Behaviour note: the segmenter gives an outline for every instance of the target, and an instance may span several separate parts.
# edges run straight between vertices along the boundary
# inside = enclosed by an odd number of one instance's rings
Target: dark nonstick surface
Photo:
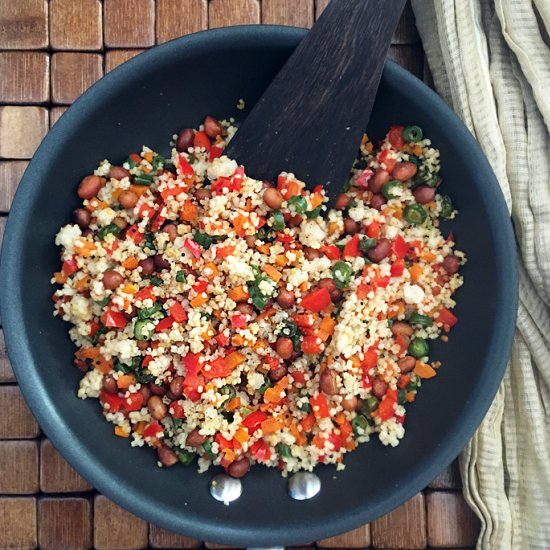
[[[170,136],[182,127],[199,125],[205,114],[239,119],[247,114],[235,108],[240,97],[251,107],[305,33],[301,29],[251,26],[210,31],[179,39],[144,53],[107,75],[78,100],[53,128],[37,152],[18,189],[6,229],[0,267],[2,317],[9,354],[22,391],[48,437],[76,469],[100,491],[134,513],[161,526],[199,539],[242,545],[265,546],[305,543],[349,530],[387,512],[418,492],[458,454],[482,419],[502,379],[512,340],[517,304],[517,279],[515,245],[510,220],[497,182],[477,143],[446,105],[422,83],[392,62],[387,62],[368,133],[378,139],[390,124],[419,124],[441,152],[445,191],[451,194],[461,214],[443,229],[453,231],[459,247],[469,254],[464,270],[465,284],[457,293],[459,325],[452,331],[449,344],[435,343],[431,357],[444,363],[437,377],[424,384],[407,417],[405,438],[395,450],[373,441],[347,457],[345,470],[337,473],[333,467],[318,468],[323,485],[320,495],[310,501],[295,502],[286,495],[286,481],[276,471],[256,466],[243,481],[244,495],[229,507],[215,501],[207,493],[211,474],[199,475],[194,468],[157,469],[153,450],[131,448],[127,440],[112,436],[112,426],[103,420],[97,400],[79,401],[75,395],[81,373],[71,365],[74,349],[67,334],[69,326],[52,316],[50,276],[59,266],[54,235],[77,205],[76,186],[105,157],[119,163],[144,144],[167,153]]]

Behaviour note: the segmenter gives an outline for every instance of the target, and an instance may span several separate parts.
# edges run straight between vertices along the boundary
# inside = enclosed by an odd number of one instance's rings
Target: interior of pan
[[[208,494],[209,473],[199,476],[194,468],[158,469],[153,451],[131,448],[127,441],[112,436],[112,426],[103,421],[97,401],[79,401],[74,394],[81,373],[72,366],[73,347],[67,335],[67,325],[52,317],[50,276],[58,267],[58,252],[53,243],[55,233],[77,205],[75,188],[79,180],[105,158],[120,162],[144,144],[167,153],[170,137],[182,127],[198,125],[205,114],[239,119],[247,114],[235,108],[240,97],[251,107],[306,31],[281,27],[241,27],[191,35],[151,50],[110,73],[83,96],[54,127],[35,156],[19,188],[7,226],[1,266],[2,317],[11,360],[26,398],[46,433],[76,469],[103,493],[133,512],[164,527],[203,540],[258,546],[308,542],[351,529],[392,509],[426,485],[459,452],[483,416],[497,388],[510,347],[516,308],[517,284],[510,223],[497,183],[478,147],[458,120],[431,91],[396,65],[387,63],[369,129],[370,136],[381,137],[390,123],[419,124],[441,151],[445,187],[461,213],[449,226],[469,260],[463,271],[466,283],[457,294],[459,322],[448,343],[433,346],[433,356],[444,364],[436,378],[424,385],[406,420],[407,437],[394,449],[372,442],[346,458],[346,469],[338,473],[331,467],[318,468],[323,487],[319,497],[299,503],[287,497],[286,482],[277,472],[256,466],[243,481],[243,496],[229,507],[214,501]]]

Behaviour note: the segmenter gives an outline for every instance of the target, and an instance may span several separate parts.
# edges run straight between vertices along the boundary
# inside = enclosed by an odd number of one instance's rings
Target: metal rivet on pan
[[[228,504],[238,499],[242,493],[242,484],[240,480],[224,474],[219,474],[212,479],[210,485],[210,493],[212,497],[221,502]]]
[[[298,472],[291,477],[288,484],[288,492],[291,498],[298,500],[306,500],[312,498],[319,493],[321,486],[320,478],[315,474],[308,472]]]

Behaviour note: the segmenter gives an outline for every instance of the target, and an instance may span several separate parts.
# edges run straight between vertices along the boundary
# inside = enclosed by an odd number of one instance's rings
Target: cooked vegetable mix
[[[159,465],[191,464],[197,456],[199,472],[220,464],[233,477],[243,477],[255,462],[278,468],[284,473],[313,468],[320,462],[344,466],[342,457],[376,433],[382,444],[395,446],[404,435],[405,405],[415,399],[422,380],[435,376],[441,363],[429,360],[430,342],[456,325],[453,294],[463,281],[459,271],[466,258],[439,229],[439,219],[457,215],[449,197],[440,195],[439,154],[418,126],[392,126],[377,148],[365,135],[348,184],[329,212],[322,185],[307,187],[291,173],[282,173],[275,182],[255,180],[222,152],[236,130],[230,122],[208,117],[197,131],[186,127],[176,136],[170,159],[145,147],[118,167],[105,161],[77,187],[83,205],[73,213],[74,223],[63,226],[55,239],[61,251],[62,266],[51,281],[59,285],[53,296],[56,314],[73,325],[69,332],[76,346],[75,363],[84,373],[77,396],[98,399],[106,419],[115,425],[115,435],[131,439],[131,445],[156,447]]]

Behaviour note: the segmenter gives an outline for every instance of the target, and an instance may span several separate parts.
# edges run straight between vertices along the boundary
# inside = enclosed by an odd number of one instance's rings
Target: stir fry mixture
[[[78,392],[80,398],[95,398],[117,436],[130,439],[131,445],[155,447],[159,465],[189,464],[197,457],[200,472],[219,464],[234,477],[244,476],[253,462],[280,469],[284,474],[302,469],[311,470],[319,463],[334,463],[343,468],[343,456],[374,435],[385,445],[396,446],[403,437],[407,403],[414,401],[422,381],[435,376],[441,363],[430,360],[430,341],[445,335],[456,323],[453,294],[463,282],[459,270],[466,258],[439,229],[440,219],[456,216],[449,196],[440,195],[439,154],[418,126],[392,126],[383,140],[375,145],[365,135],[347,187],[328,212],[322,185],[306,185],[291,173],[282,173],[275,182],[248,178],[244,167],[223,155],[223,149],[236,130],[232,123],[208,116],[198,130],[184,128],[175,138],[169,159],[145,147],[118,167],[105,161],[77,187],[82,206],[73,212],[74,222],[61,228],[55,241],[61,248],[62,268],[51,281],[59,285],[53,296],[56,315],[73,325],[69,332],[76,346],[75,365],[84,372]]]

